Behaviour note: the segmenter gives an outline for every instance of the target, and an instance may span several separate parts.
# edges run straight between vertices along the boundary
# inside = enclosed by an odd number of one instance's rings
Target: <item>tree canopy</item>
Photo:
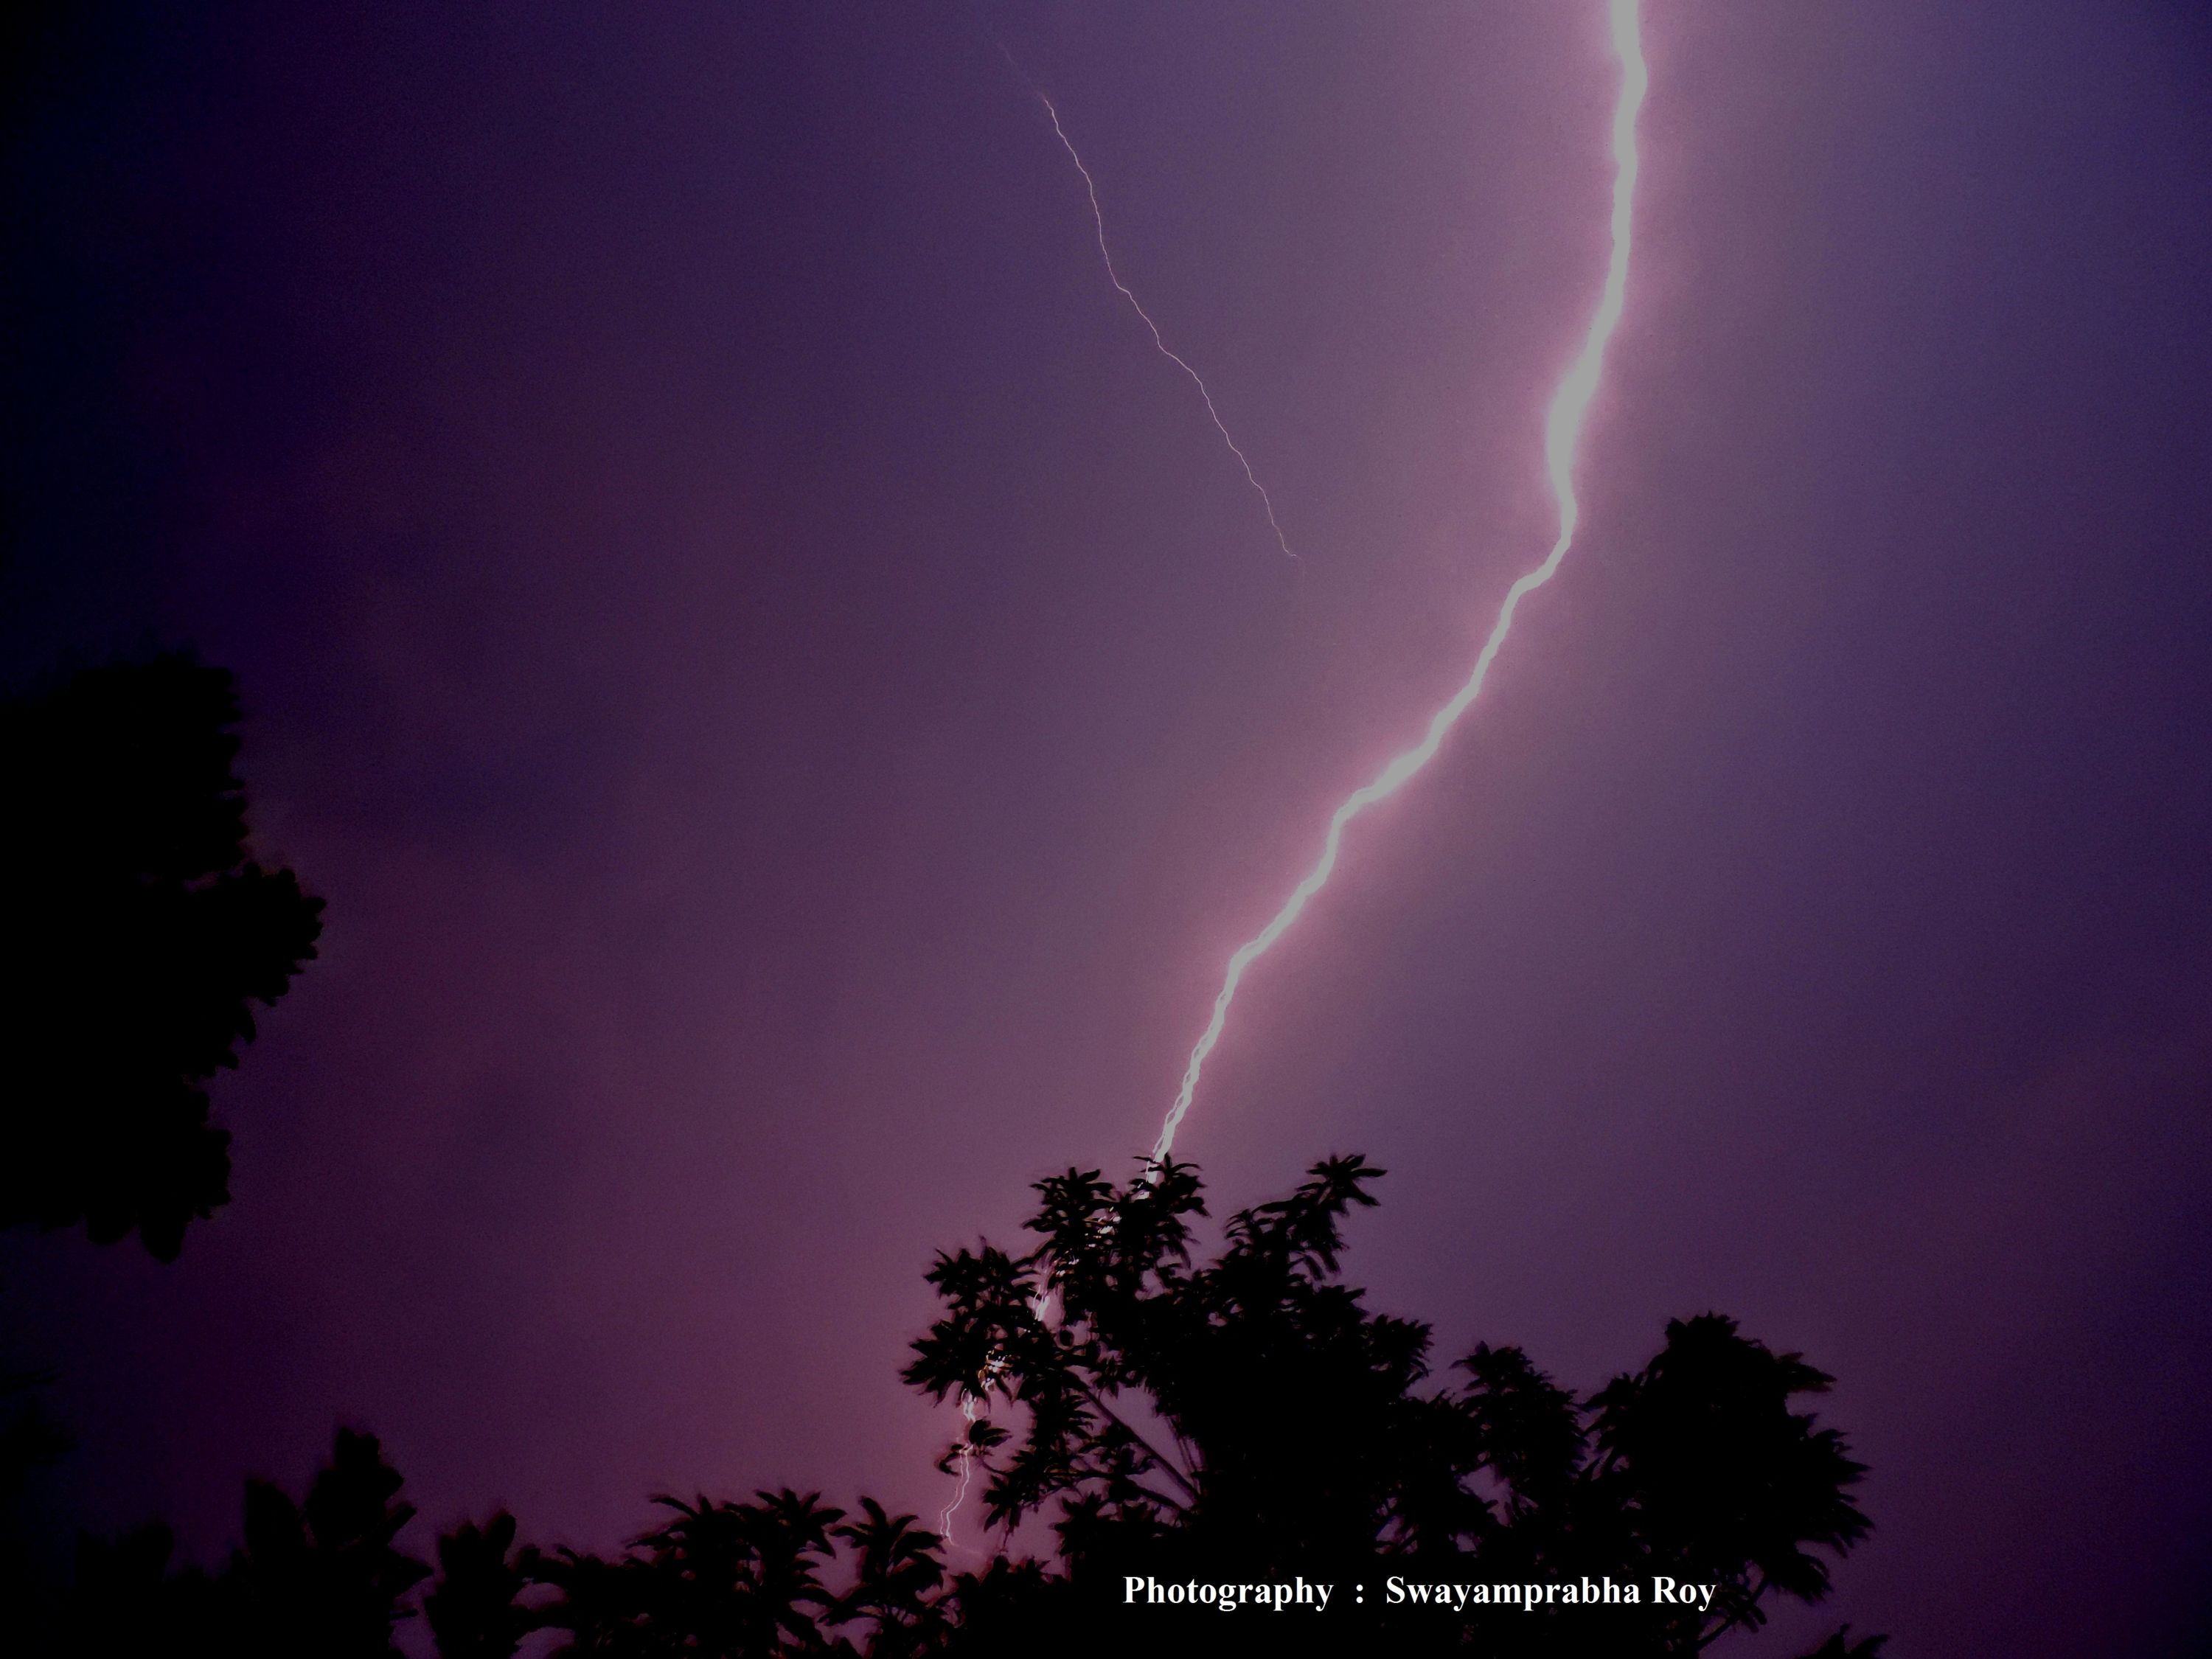
[[[1019,1256],[987,1247],[941,1255],[929,1275],[945,1306],[904,1376],[935,1397],[977,1399],[984,1406],[947,1461],[974,1460],[986,1524],[1006,1532],[1046,1516],[1057,1540],[1055,1571],[1006,1585],[994,1618],[1036,1632],[1109,1627],[1100,1649],[1166,1634],[1158,1618],[1116,1617],[1125,1579],[1272,1583],[1322,1572],[1367,1585],[1369,1615],[1389,1624],[1391,1650],[1654,1655],[1694,1652],[1726,1630],[1758,1627],[1773,1596],[1816,1601],[1828,1589],[1829,1566],[1869,1530],[1850,1492],[1863,1474],[1838,1434],[1796,1406],[1832,1380],[1792,1353],[1775,1353],[1716,1314],[1670,1322],[1654,1360],[1579,1401],[1515,1348],[1479,1344],[1437,1377],[1428,1325],[1372,1311],[1340,1274],[1344,1221],[1382,1172],[1352,1155],[1317,1163],[1293,1194],[1231,1217],[1218,1255],[1194,1262],[1193,1221],[1206,1213],[1197,1171],[1170,1162],[1116,1189],[1095,1170],[1072,1170],[1039,1183],[1034,1247]],[[1559,1606],[1497,1618],[1440,1621],[1429,1604],[1374,1609],[1390,1576],[1416,1583],[1624,1582],[1644,1587],[1636,1607]],[[1658,1577],[1716,1588],[1704,1607],[1653,1605],[1650,1585]]]
[[[1756,1630],[1776,1600],[1816,1601],[1869,1525],[1850,1493],[1863,1473],[1838,1432],[1801,1407],[1831,1380],[1796,1354],[1774,1352],[1715,1314],[1673,1322],[1650,1363],[1578,1399],[1513,1347],[1480,1344],[1438,1373],[1426,1324],[1373,1312],[1340,1274],[1344,1220],[1382,1174],[1355,1155],[1318,1163],[1291,1194],[1231,1216],[1211,1260],[1196,1259],[1204,1189],[1191,1165],[1152,1168],[1120,1188],[1075,1169],[1038,1183],[1033,1247],[1018,1255],[988,1245],[940,1255],[929,1273],[943,1312],[915,1344],[905,1380],[934,1400],[973,1399],[977,1409],[941,1467],[967,1467],[988,1558],[955,1571],[936,1533],[866,1497],[851,1510],[790,1489],[738,1498],[659,1497],[659,1522],[616,1553],[529,1547],[505,1512],[437,1538],[434,1568],[400,1543],[413,1512],[374,1437],[341,1431],[331,1463],[298,1504],[266,1482],[247,1484],[243,1545],[220,1573],[166,1572],[169,1539],[159,1528],[85,1551],[48,1647],[74,1655],[182,1650],[390,1659],[398,1624],[421,1613],[440,1659],[507,1659],[534,1630],[575,1659],[769,1659],[1261,1652],[1605,1656],[1609,1659],[1693,1654],[1727,1632]],[[1131,1579],[1192,1586],[1331,1582],[1329,1608],[1273,1611],[1127,1603]],[[1389,1600],[1390,1579],[1409,1585],[1635,1585],[1632,1602],[1460,1607]],[[1837,1633],[1810,1659],[1867,1659],[1881,1643]],[[1657,1582],[1705,1588],[1686,1602],[1654,1599]]]
[[[264,868],[247,854],[244,788],[234,770],[240,713],[229,673],[175,654],[82,672],[46,696],[0,702],[0,750],[15,799],[0,821],[0,848],[11,878],[0,905],[15,972],[0,1006],[0,1035],[10,1060],[0,1091],[0,1225],[85,1226],[94,1241],[109,1243],[136,1231],[157,1258],[174,1259],[191,1220],[207,1218],[228,1200],[229,1133],[210,1122],[207,1085],[256,1035],[252,1003],[274,1006],[315,951],[322,901],[306,896],[291,870]]]

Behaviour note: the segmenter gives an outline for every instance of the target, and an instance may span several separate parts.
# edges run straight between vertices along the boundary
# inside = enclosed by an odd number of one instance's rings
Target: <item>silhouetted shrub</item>
[[[229,673],[172,654],[142,664],[88,670],[46,696],[0,704],[0,750],[11,804],[0,818],[9,987],[0,1000],[6,1064],[0,1079],[0,1224],[62,1228],[83,1220],[95,1242],[112,1243],[136,1230],[155,1256],[173,1260],[191,1219],[208,1217],[228,1199],[228,1133],[210,1123],[205,1084],[255,1036],[251,1002],[273,1005],[314,951],[322,902],[305,895],[289,869],[265,870],[246,855],[243,787],[233,772],[239,714]]]

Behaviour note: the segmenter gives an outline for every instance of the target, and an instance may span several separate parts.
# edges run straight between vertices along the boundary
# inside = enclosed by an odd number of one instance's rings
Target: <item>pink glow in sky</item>
[[[1170,1156],[1177,1130],[1192,1106],[1205,1061],[1220,1040],[1236,993],[1249,967],[1273,947],[1327,884],[1337,864],[1346,825],[1370,807],[1389,798],[1427,766],[1480,693],[1523,597],[1551,580],[1571,548],[1580,510],[1572,476],[1578,442],[1601,378],[1605,349],[1623,313],[1628,270],[1633,198],[1638,164],[1635,128],[1650,82],[1639,35],[1637,0],[1607,0],[1612,43],[1621,66],[1621,82],[1610,128],[1614,171],[1610,220],[1611,249],[1598,304],[1578,354],[1550,401],[1544,424],[1544,458],[1559,514],[1558,533],[1545,560],[1512,583],[1471,672],[1454,696],[1433,714],[1420,743],[1395,757],[1371,781],[1346,798],[1329,819],[1321,857],[1263,929],[1233,954],[1206,1028],[1194,1048],[1152,1153],[1155,1164]]]
[[[939,1515],[945,1415],[897,1383],[937,1249],[1016,1239],[1031,1180],[1070,1165],[1135,1173],[1231,957],[1315,861],[1318,830],[1452,691],[1538,554],[1574,542],[1434,763],[1352,830],[1320,902],[1241,985],[1176,1152],[1202,1164],[1217,1214],[1281,1194],[1316,1157],[1359,1151],[1390,1171],[1346,1260],[1376,1308],[1434,1322],[1440,1351],[1514,1341],[1577,1390],[1649,1358],[1667,1318],[1717,1308],[1833,1373],[1876,1526],[1828,1612],[1911,1653],[2185,1654],[2212,1538],[2212,1437],[2193,1383],[2212,1366],[2212,20],[2182,1],[1645,0],[1633,278],[1594,404],[1559,395],[1619,235],[1617,76],[1598,0],[1152,0],[777,6],[240,3],[219,8],[46,7],[70,38],[13,126],[0,282],[18,307],[0,636],[12,672],[186,639],[239,674],[256,836],[329,901],[324,952],[216,1096],[235,1142],[234,1200],[170,1269],[67,1238],[0,1237],[14,1365],[60,1370],[78,1521],[111,1532],[164,1514],[203,1563],[235,1538],[241,1474],[301,1482],[342,1419],[382,1433],[429,1526],[512,1504],[537,1542],[605,1546],[642,1528],[649,1494],[793,1486]],[[990,37],[1048,87],[1098,185],[1117,270],[1206,381],[1304,556],[1285,565],[1245,479],[1109,283],[1070,160]]]

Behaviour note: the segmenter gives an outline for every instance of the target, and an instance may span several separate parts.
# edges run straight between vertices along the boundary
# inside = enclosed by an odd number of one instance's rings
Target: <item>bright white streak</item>
[[[991,1385],[1003,1374],[1006,1363],[1002,1355],[994,1353],[986,1362],[977,1390],[963,1390],[959,1405],[963,1421],[963,1436],[957,1457],[957,1476],[955,1492],[941,1512],[939,1538],[949,1547],[958,1547],[952,1536],[953,1516],[962,1506],[972,1482],[975,1454],[967,1439],[967,1433],[979,1419]],[[1048,1285],[1031,1298],[1028,1308],[1032,1317],[1041,1322],[1051,1322],[1056,1291]]]
[[[940,1515],[939,1539],[948,1546],[952,1544],[953,1516],[962,1505],[967,1494],[973,1475],[974,1451],[966,1444],[963,1427],[963,1438],[957,1459],[957,1478],[956,1489]],[[960,1401],[964,1427],[972,1427],[980,1414],[981,1399],[974,1393],[963,1393]]]
[[[1034,86],[1030,88],[1048,112],[1055,133],[1084,180],[1094,222],[1097,240],[1109,281],[1147,327],[1159,352],[1182,370],[1200,392],[1211,420],[1261,501],[1271,528],[1283,554],[1295,560],[1301,556],[1291,550],[1267,489],[1259,480],[1248,457],[1231,435],[1202,378],[1188,362],[1166,345],[1159,327],[1118,274],[1108,243],[1095,180],[1063,128],[1056,107],[1048,96]]]
[[[1480,691],[1492,661],[1505,640],[1522,599],[1552,580],[1571,547],[1580,513],[1571,471],[1583,424],[1599,384],[1604,351],[1622,313],[1630,247],[1632,204],[1639,165],[1634,126],[1648,87],[1648,70],[1642,53],[1637,0],[1607,0],[1612,38],[1624,72],[1611,130],[1615,172],[1611,214],[1611,253],[1601,295],[1581,350],[1553,396],[1545,425],[1545,454],[1552,489],[1559,505],[1560,528],[1547,558],[1512,584],[1469,676],[1453,697],[1433,714],[1421,742],[1390,760],[1373,781],[1346,799],[1330,819],[1320,859],[1262,931],[1233,954],[1206,1028],[1192,1052],[1177,1095],[1151,1156],[1155,1167],[1170,1154],[1178,1129],[1190,1108],[1206,1061],[1221,1037],[1231,1004],[1248,969],[1285,933],[1328,880],[1336,866],[1346,827],[1368,808],[1393,795],[1426,766]]]

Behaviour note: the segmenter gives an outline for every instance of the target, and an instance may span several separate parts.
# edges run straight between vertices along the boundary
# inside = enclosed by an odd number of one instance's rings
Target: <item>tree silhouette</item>
[[[385,1461],[375,1437],[340,1429],[331,1463],[318,1474],[301,1504],[272,1484],[254,1480],[246,1486],[243,1547],[235,1553],[222,1583],[222,1650],[257,1659],[312,1653],[339,1659],[398,1659],[391,1632],[411,1612],[401,1604],[407,1591],[428,1574],[428,1565],[398,1551],[393,1541],[414,1515],[413,1505],[396,1501],[403,1480]]]
[[[614,1563],[565,1549],[543,1565],[542,1578],[560,1594],[543,1616],[544,1624],[569,1634],[555,1655],[651,1656],[700,1653],[754,1655],[830,1652],[823,1632],[837,1597],[824,1586],[820,1570],[833,1556],[832,1530],[843,1511],[821,1504],[818,1496],[785,1490],[744,1503],[654,1499],[674,1516]]]
[[[402,1482],[373,1436],[340,1429],[331,1462],[317,1474],[301,1503],[271,1483],[249,1480],[245,1487],[242,1544],[220,1574],[167,1571],[174,1541],[169,1528],[157,1522],[112,1542],[88,1538],[79,1543],[75,1577],[44,1631],[25,1632],[23,1651],[87,1659],[137,1659],[153,1654],[221,1653],[231,1659],[401,1659],[391,1637],[398,1622],[414,1615],[404,1600],[428,1569],[396,1547],[394,1540],[413,1517],[412,1505],[396,1501]]]
[[[1515,1349],[1480,1346],[1459,1364],[1463,1386],[1431,1384],[1428,1326],[1370,1312],[1338,1275],[1343,1220],[1381,1173],[1354,1155],[1319,1163],[1292,1195],[1234,1215],[1218,1259],[1194,1266],[1191,1223],[1206,1213],[1195,1170],[1165,1163],[1116,1191],[1095,1171],[1070,1170],[1038,1184],[1037,1246],[1019,1257],[990,1247],[939,1256],[929,1276],[945,1307],[903,1375],[936,1399],[970,1396],[987,1407],[953,1450],[982,1472],[986,1523],[1006,1532],[1049,1513],[1060,1571],[1003,1584],[963,1582],[963,1610],[1003,1630],[984,1652],[1050,1641],[1061,1652],[1219,1642],[1218,1624],[1116,1616],[1124,1576],[1214,1583],[1274,1583],[1328,1573],[1375,1589],[1393,1574],[1419,1583],[1683,1582],[1717,1586],[1709,1607],[1601,1607],[1552,1606],[1493,1619],[1440,1619],[1431,1607],[1376,1613],[1393,1651],[1651,1655],[1694,1652],[1728,1629],[1757,1626],[1770,1595],[1817,1600],[1829,1582],[1815,1548],[1842,1555],[1868,1530],[1849,1490],[1863,1474],[1838,1434],[1791,1406],[1831,1381],[1795,1355],[1773,1353],[1713,1314],[1670,1323],[1659,1356],[1580,1405]],[[1268,1645],[1282,1652],[1311,1626],[1269,1626]],[[1317,1651],[1341,1646],[1344,1635],[1311,1633]],[[1016,1432],[993,1419],[1002,1410],[1022,1419]]]
[[[853,1583],[834,1608],[835,1623],[860,1626],[869,1659],[902,1659],[942,1651],[952,1629],[946,1602],[936,1594],[945,1582],[940,1539],[919,1527],[915,1516],[891,1516],[872,1498],[861,1498],[860,1516],[833,1528],[834,1534],[854,1551]]]
[[[1696,1653],[1727,1632],[1755,1630],[1777,1597],[1815,1601],[1868,1525],[1850,1492],[1862,1474],[1838,1434],[1796,1407],[1830,1382],[1796,1355],[1772,1352],[1715,1314],[1671,1322],[1651,1363],[1579,1401],[1513,1348],[1480,1345],[1437,1377],[1425,1324],[1373,1313],[1340,1276],[1343,1222],[1382,1172],[1354,1156],[1319,1163],[1291,1195],[1232,1216],[1213,1260],[1194,1261],[1194,1223],[1206,1214],[1196,1170],[1168,1163],[1115,1189],[1093,1170],[1040,1182],[1032,1249],[1018,1256],[988,1245],[940,1255],[928,1274],[943,1303],[904,1378],[939,1401],[962,1395],[987,1406],[945,1457],[972,1459],[999,1547],[979,1569],[949,1574],[940,1539],[868,1498],[852,1513],[787,1488],[741,1501],[659,1497],[661,1521],[617,1554],[520,1547],[512,1516],[460,1525],[437,1540],[438,1577],[420,1600],[440,1659],[509,1659],[535,1630],[575,1659],[999,1659],[1000,1655],[1433,1654],[1640,1659]],[[52,1651],[73,1656],[198,1650],[386,1659],[426,1566],[398,1547],[413,1512],[374,1437],[345,1431],[301,1504],[263,1481],[246,1485],[244,1545],[221,1575],[164,1574],[170,1539],[159,1527],[83,1553]],[[1125,1606],[1127,1577],[1182,1584],[1332,1583],[1336,1595],[1323,1614]],[[1638,1596],[1616,1606],[1393,1607],[1385,1584],[1635,1585]],[[1872,1659],[1882,1641],[1838,1632],[1808,1659]],[[1711,1588],[1694,1606],[1656,1599],[1658,1580]]]
[[[529,1583],[534,1555],[515,1551],[516,1518],[502,1510],[483,1528],[465,1522],[437,1540],[438,1580],[424,1597],[423,1611],[442,1659],[509,1659],[534,1626],[532,1616],[518,1601]]]
[[[274,1005],[314,951],[322,902],[305,895],[289,869],[266,870],[246,855],[243,787],[234,773],[239,713],[230,674],[174,654],[82,672],[47,696],[0,703],[0,748],[15,803],[0,819],[0,847],[10,879],[1,905],[18,970],[0,1008],[0,1032],[9,1061],[0,1101],[0,1227],[31,1223],[52,1230],[83,1220],[94,1241],[110,1243],[136,1230],[155,1256],[173,1260],[191,1219],[208,1217],[228,1199],[228,1133],[210,1125],[205,1085],[256,1033],[250,1002]]]

